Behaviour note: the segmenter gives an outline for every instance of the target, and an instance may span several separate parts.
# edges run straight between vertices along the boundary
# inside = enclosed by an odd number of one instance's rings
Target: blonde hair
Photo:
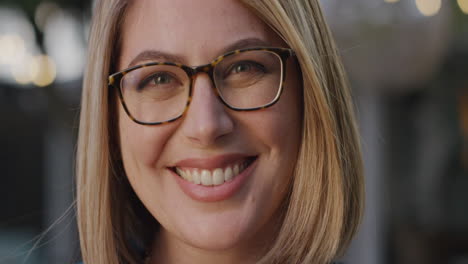
[[[259,263],[328,263],[341,254],[348,245],[360,222],[363,209],[363,176],[361,155],[349,90],[338,52],[322,14],[321,8],[316,0],[248,0],[243,2],[278,33],[297,54],[303,78],[303,126],[302,143],[291,190],[285,202],[284,219],[276,240]],[[96,1],[89,44],[88,64],[84,82],[77,154],[77,201],[78,225],[83,259],[85,263],[99,264],[116,263],[138,263],[143,261],[130,243],[146,243],[148,238],[144,236],[138,226],[157,230],[157,223],[141,204],[129,185],[124,174],[116,141],[117,133],[115,118],[115,97],[107,85],[107,77],[112,70],[119,41],[119,30],[126,8],[125,0]]]

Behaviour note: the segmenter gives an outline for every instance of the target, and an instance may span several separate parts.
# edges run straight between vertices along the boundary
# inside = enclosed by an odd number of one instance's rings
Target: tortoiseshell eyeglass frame
[[[234,50],[219,56],[211,62],[207,64],[193,67],[178,63],[168,62],[151,62],[131,67],[119,72],[112,74],[108,77],[108,85],[111,89],[113,87],[118,90],[118,96],[127,115],[135,122],[142,125],[160,125],[176,121],[186,113],[191,102],[193,82],[195,77],[198,73],[207,73],[213,83],[213,87],[218,98],[227,108],[237,111],[252,111],[267,108],[275,104],[281,96],[286,78],[286,65],[287,59],[295,55],[294,51],[288,48],[270,47],[255,47],[253,48],[249,48]],[[168,120],[160,122],[142,122],[133,117],[128,108],[123,97],[121,81],[124,76],[130,72],[145,67],[154,66],[157,65],[166,65],[179,67],[187,74],[190,80],[189,92],[185,108],[180,115]],[[281,60],[281,78],[279,86],[279,90],[277,95],[272,102],[258,107],[250,108],[237,108],[230,105],[222,98],[215,84],[213,74],[214,67],[224,59],[229,56],[249,51],[267,51],[276,54]]]

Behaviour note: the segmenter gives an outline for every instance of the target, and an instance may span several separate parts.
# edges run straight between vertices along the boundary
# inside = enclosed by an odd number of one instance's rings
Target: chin
[[[257,237],[258,229],[261,224],[260,222],[265,212],[261,212],[260,208],[256,208],[249,207],[244,204],[243,208],[238,208],[226,211],[206,213],[206,211],[197,216],[192,213],[192,218],[181,225],[172,227],[178,229],[176,233],[181,240],[194,247],[206,250],[222,251],[242,247],[251,243],[253,239]]]
[[[202,249],[210,251],[224,251],[235,248],[238,248],[243,241],[239,235],[240,234],[233,234],[229,233],[221,234],[218,232],[214,232],[211,234],[207,234],[196,237],[192,237],[188,242],[191,246]]]

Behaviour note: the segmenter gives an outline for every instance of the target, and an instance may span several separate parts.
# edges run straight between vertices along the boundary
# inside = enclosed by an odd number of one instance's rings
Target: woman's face
[[[292,177],[301,138],[301,87],[294,60],[288,59],[286,81],[280,100],[271,107],[257,111],[239,112],[227,108],[217,97],[211,80],[206,73],[199,73],[194,80],[190,105],[183,117],[172,123],[153,126],[138,125],[129,118],[120,104],[118,114],[121,151],[126,174],[134,190],[145,206],[162,226],[161,238],[180,245],[206,250],[224,250],[245,249],[271,237],[274,220],[278,219],[277,210],[286,193],[288,181]],[[170,61],[177,57],[175,62],[194,66],[208,63],[228,50],[260,46],[286,47],[285,43],[262,21],[237,1],[221,0],[190,1],[186,0],[141,0],[132,2],[123,25],[123,38],[118,66],[120,70],[130,66],[152,61]],[[233,179],[216,186],[207,186],[184,179],[175,172],[181,170],[195,178],[198,172],[202,182],[220,172],[232,171]],[[143,56],[138,56],[146,51],[152,51]],[[237,169],[242,171],[236,176]]]

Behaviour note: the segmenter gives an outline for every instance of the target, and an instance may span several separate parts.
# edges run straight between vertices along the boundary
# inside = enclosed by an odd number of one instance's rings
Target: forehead
[[[192,65],[202,64],[219,55],[229,45],[243,39],[257,38],[275,46],[283,45],[281,39],[264,23],[257,16],[238,1],[232,0],[140,0],[132,1],[127,11],[122,30],[122,42],[120,60],[121,68],[126,66],[137,54],[145,50],[155,50],[176,55],[185,59],[181,63]]]

